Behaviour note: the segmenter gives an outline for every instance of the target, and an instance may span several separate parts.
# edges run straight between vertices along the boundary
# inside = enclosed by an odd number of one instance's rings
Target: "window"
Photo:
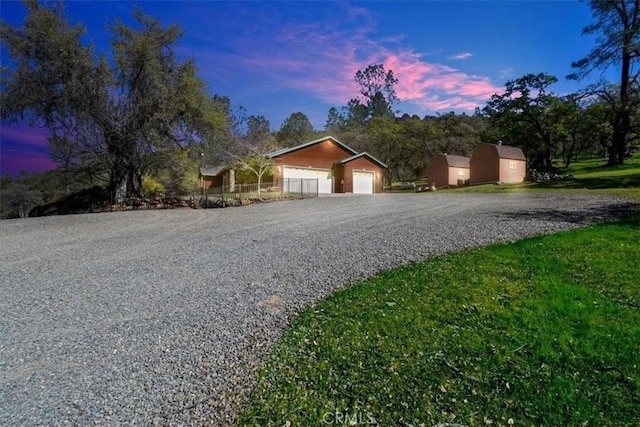
[[[517,169],[517,162],[512,160],[512,161],[509,162],[509,169],[513,170]]]

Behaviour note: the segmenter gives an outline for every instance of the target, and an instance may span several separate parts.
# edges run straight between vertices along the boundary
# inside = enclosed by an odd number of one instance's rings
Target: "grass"
[[[640,244],[639,215],[618,222],[453,254],[392,270],[340,292],[307,309],[296,319],[273,351],[238,425],[299,426],[333,424],[359,424],[432,426],[438,423],[456,423],[464,425],[546,425],[550,426],[637,425],[640,418]]]
[[[515,184],[486,184],[441,191],[483,193],[519,193],[544,191],[545,192],[553,191],[579,193],[602,194],[624,197],[634,201],[640,204],[640,151],[622,165],[611,167],[605,165],[606,160],[602,158],[592,158],[572,163],[569,168],[559,168],[559,173],[575,175],[573,180],[547,183],[539,183],[527,182]]]

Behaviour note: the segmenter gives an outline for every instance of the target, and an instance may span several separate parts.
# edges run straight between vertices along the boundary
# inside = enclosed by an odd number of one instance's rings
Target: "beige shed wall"
[[[500,173],[499,182],[510,183],[514,183],[523,182],[526,174],[526,162],[521,160],[504,159],[500,159]]]
[[[463,185],[470,177],[470,169],[466,168],[456,167],[450,167],[448,171],[448,185],[453,186]],[[460,180],[465,181],[460,183]]]

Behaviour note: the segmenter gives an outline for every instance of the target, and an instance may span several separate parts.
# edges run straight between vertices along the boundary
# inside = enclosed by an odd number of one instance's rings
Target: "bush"
[[[166,189],[160,182],[149,176],[144,176],[142,180],[142,191],[144,196],[151,199],[156,197],[162,194],[166,193]]]
[[[40,206],[33,210],[33,216],[45,216],[83,213],[103,210],[109,203],[109,196],[105,190],[99,186],[95,186],[69,195],[57,201]]]
[[[8,188],[1,191],[0,194],[0,213],[3,218],[15,218],[17,217],[24,218],[28,217],[32,209],[43,202],[43,197],[41,192],[35,190],[31,190],[28,186],[21,184],[11,184]]]

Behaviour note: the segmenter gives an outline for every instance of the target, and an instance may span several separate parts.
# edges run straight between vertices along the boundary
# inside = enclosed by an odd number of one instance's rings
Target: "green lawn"
[[[381,426],[431,426],[440,423],[456,423],[464,425],[638,426],[640,412],[640,216],[618,222],[457,253],[392,270],[336,294],[306,310],[295,320],[274,350],[238,425],[302,426],[377,422]]]
[[[462,252],[392,270],[336,294],[304,311],[296,320],[273,351],[238,425],[348,425],[360,424],[432,426],[441,423],[473,425],[586,425],[640,426],[640,215],[614,223]],[[624,165],[609,169],[602,158],[583,160],[560,172],[574,175],[575,180],[552,183],[525,183],[510,185],[481,185],[443,191],[498,193],[553,191],[618,195],[640,202],[640,152]]]

